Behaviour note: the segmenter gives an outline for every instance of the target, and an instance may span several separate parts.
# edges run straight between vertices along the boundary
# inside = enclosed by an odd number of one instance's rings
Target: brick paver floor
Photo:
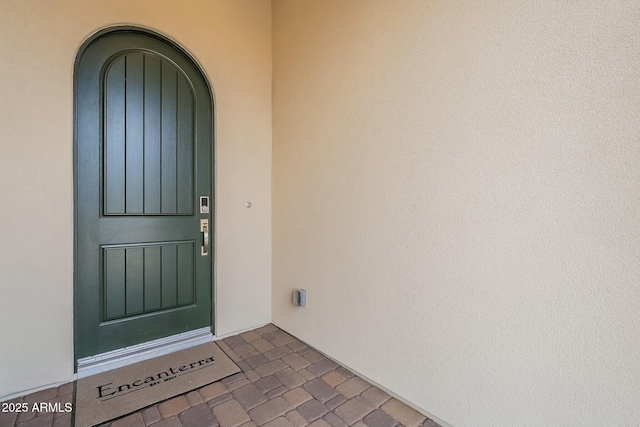
[[[134,413],[102,425],[100,427],[325,427],[440,427],[436,423],[350,372],[299,340],[273,325],[269,324],[261,328],[217,341],[222,350],[241,367],[242,372],[201,388],[150,406]],[[24,413],[0,413],[0,427],[72,427],[72,413],[28,412]],[[57,388],[49,389],[9,401],[15,403],[50,402],[64,404],[73,401],[73,382]]]

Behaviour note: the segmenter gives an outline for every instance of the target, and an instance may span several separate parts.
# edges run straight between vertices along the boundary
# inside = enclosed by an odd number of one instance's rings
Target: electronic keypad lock
[[[201,196],[200,199],[200,213],[205,214],[209,213],[210,209],[209,202],[209,197],[205,196]]]

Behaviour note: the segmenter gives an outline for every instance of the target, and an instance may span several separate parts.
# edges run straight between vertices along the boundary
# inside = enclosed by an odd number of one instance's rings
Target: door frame
[[[73,330],[74,341],[73,352],[74,374],[78,369],[78,359],[76,355],[77,342],[78,338],[77,334],[78,274],[77,270],[78,256],[77,250],[78,234],[78,119],[77,103],[78,71],[80,60],[88,47],[96,40],[105,35],[120,32],[131,32],[155,38],[180,52],[200,73],[205,83],[211,103],[211,140],[209,146],[211,190],[210,201],[210,208],[212,223],[211,232],[212,236],[211,247],[212,252],[211,273],[211,311],[210,315],[211,327],[210,333],[215,336],[217,327],[216,316],[217,312],[216,307],[217,301],[216,288],[217,247],[216,230],[216,206],[215,201],[216,195],[215,178],[216,116],[215,99],[214,92],[207,74],[192,54],[171,38],[154,30],[136,25],[113,25],[99,30],[86,38],[79,48],[75,58],[73,72],[73,209],[74,234],[73,239]],[[124,366],[124,365],[148,358],[141,354],[141,358],[133,359],[129,353],[128,360],[116,361],[116,365]],[[141,344],[142,349],[148,348],[153,342]],[[118,353],[122,350],[116,350],[108,353]],[[172,342],[172,337],[167,337],[169,342]],[[102,355],[98,355],[98,361],[100,360]],[[166,339],[154,340],[160,342]],[[195,345],[193,339],[191,345]]]

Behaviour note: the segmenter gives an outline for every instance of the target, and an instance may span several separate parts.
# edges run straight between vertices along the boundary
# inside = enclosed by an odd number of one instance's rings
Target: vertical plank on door
[[[118,318],[124,316],[126,312],[125,307],[125,249],[106,249],[104,252],[104,278],[105,320]]]
[[[161,210],[161,204],[160,167],[161,163],[160,146],[161,118],[161,100],[160,95],[161,89],[161,64],[160,59],[145,54],[144,59],[144,197],[144,214],[159,214]]]
[[[125,99],[125,57],[121,57],[114,62],[107,71],[105,85],[105,107],[104,150],[104,165],[105,169],[103,187],[104,194],[105,214],[120,214],[125,212],[125,171],[124,167],[125,149],[125,117],[124,113]]]
[[[144,189],[143,178],[144,169],[143,138],[143,80],[144,76],[143,63],[143,55],[139,53],[131,53],[126,56],[125,81],[125,121],[126,125],[125,138],[125,169],[126,173],[125,182],[125,192],[126,214],[143,214],[143,193]]]
[[[193,141],[193,99],[191,87],[183,76],[179,74],[177,92],[178,96],[177,105],[177,207],[178,214],[192,214],[194,209],[193,198],[193,150],[194,146]]]
[[[178,246],[178,305],[182,305],[189,304],[194,302],[194,258],[195,244],[183,244]]]
[[[167,308],[175,306],[177,302],[177,247],[174,245],[167,245],[162,247],[161,252],[162,282],[162,308]]]
[[[177,87],[176,83],[177,77],[177,72],[174,67],[163,61],[161,70],[162,78],[161,109],[161,120],[162,124],[161,139],[161,180],[162,204],[161,209],[162,213],[177,213],[176,196],[176,192],[177,188],[176,169],[177,158],[176,153],[176,140],[177,136],[176,127],[176,121]]]
[[[144,247],[144,307],[145,311],[149,311],[156,310],[161,308],[161,266],[160,257],[161,247],[159,246]]]
[[[126,268],[126,316],[144,312],[144,260],[142,247],[132,247],[125,249]]]

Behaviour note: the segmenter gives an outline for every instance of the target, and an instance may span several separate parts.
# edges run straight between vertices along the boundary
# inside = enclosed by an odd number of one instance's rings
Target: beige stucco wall
[[[0,397],[52,383],[69,380],[73,373],[73,169],[72,153],[73,131],[73,69],[76,53],[82,42],[101,28],[118,24],[135,24],[165,34],[188,50],[202,66],[214,90],[216,105],[216,191],[217,333],[222,334],[270,322],[271,236],[270,177],[271,157],[271,6],[268,0],[219,0],[161,1],[127,0],[87,1],[7,0],[0,3],[0,220]],[[245,200],[253,203],[251,210],[244,207]]]
[[[640,426],[640,5],[639,1],[411,0],[274,0],[273,7],[273,316],[276,324],[455,427]],[[290,293],[297,286],[308,289],[308,307],[294,308]]]

